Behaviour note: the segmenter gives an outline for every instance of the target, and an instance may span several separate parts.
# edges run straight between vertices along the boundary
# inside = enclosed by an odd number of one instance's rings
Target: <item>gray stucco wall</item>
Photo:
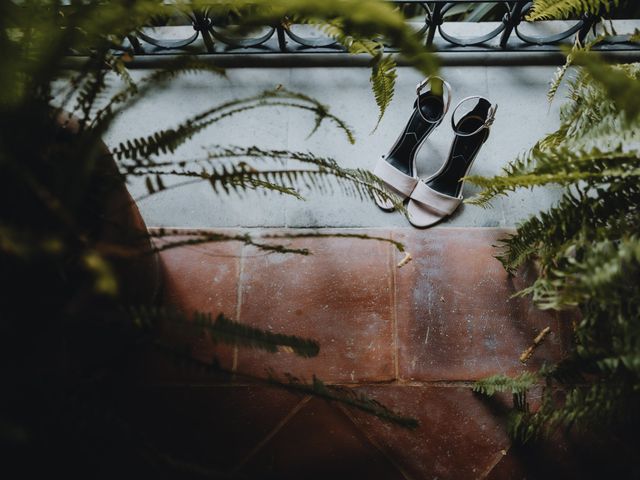
[[[312,96],[330,107],[331,111],[349,124],[356,134],[356,143],[352,146],[341,132],[328,123],[308,138],[314,123],[314,114],[282,107],[256,109],[225,120],[198,134],[186,145],[180,148],[172,158],[190,159],[200,157],[208,145],[235,145],[307,151],[334,158],[342,165],[350,167],[372,168],[379,156],[387,152],[401,130],[411,110],[417,82],[421,80],[420,74],[409,67],[399,67],[395,98],[376,132],[371,133],[376,123],[377,110],[369,84],[369,69],[361,67],[309,68],[229,68],[225,78],[209,74],[191,74],[173,81],[165,89],[146,98],[122,116],[106,137],[108,146],[115,146],[122,140],[151,133],[156,129],[171,127],[191,115],[222,102],[280,86]],[[379,211],[374,204],[336,193],[328,195],[304,190],[306,202],[279,195],[248,192],[240,196],[213,193],[207,183],[201,183],[163,192],[138,203],[148,225],[180,227],[282,226],[293,227],[324,226],[405,226],[407,221],[399,214],[389,214]],[[563,100],[563,91],[550,106],[546,99],[546,90],[556,67],[546,66],[452,66],[443,68],[441,73],[453,86],[453,106],[467,95],[482,95],[499,105],[498,114],[489,139],[476,159],[472,174],[496,175],[505,164],[530,147],[543,135],[554,130],[558,122],[558,109]],[[509,226],[552,203],[559,194],[552,189],[539,189],[533,192],[521,192],[495,201],[489,210],[465,204],[446,224],[454,226]],[[419,154],[418,171],[425,176],[436,170],[446,157],[453,137],[448,117],[424,144]],[[143,183],[134,181],[129,186],[135,198],[146,192]],[[465,198],[473,195],[476,189],[468,183],[464,189]],[[135,69],[132,74],[138,78],[150,72]]]

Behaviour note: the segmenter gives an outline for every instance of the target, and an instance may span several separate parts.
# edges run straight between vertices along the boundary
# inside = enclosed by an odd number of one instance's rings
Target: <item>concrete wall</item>
[[[171,127],[191,115],[224,101],[254,94],[279,85],[312,96],[330,107],[331,111],[350,125],[356,134],[356,145],[350,145],[342,132],[327,123],[309,138],[314,122],[313,113],[281,107],[257,109],[225,120],[198,134],[171,158],[188,159],[202,157],[205,147],[212,145],[235,145],[307,151],[334,158],[345,167],[372,168],[378,158],[388,150],[403,127],[411,111],[420,74],[409,67],[399,67],[395,98],[376,132],[372,133],[378,114],[369,83],[369,69],[361,67],[227,69],[227,78],[206,74],[192,74],[173,81],[166,89],[146,98],[122,116],[106,138],[108,145],[115,146],[124,139],[145,135],[161,128]],[[252,226],[352,226],[356,227],[406,225],[406,220],[399,214],[386,214],[370,203],[336,193],[326,194],[303,190],[306,202],[279,195],[248,192],[240,196],[213,193],[208,184],[202,183],[163,192],[140,202],[139,206],[149,225],[183,227]],[[499,105],[497,117],[489,139],[481,151],[472,170],[473,174],[494,175],[508,162],[533,145],[537,139],[556,128],[563,91],[550,106],[545,97],[555,66],[452,66],[443,68],[442,75],[454,86],[453,106],[467,95],[482,95]],[[522,192],[495,201],[489,210],[465,204],[447,223],[454,226],[510,226],[554,201],[559,193],[551,189],[540,189],[535,192]],[[446,157],[453,137],[448,114],[442,125],[432,134],[419,153],[418,170],[424,176],[436,170]],[[141,182],[134,181],[129,185],[135,197],[147,192]],[[467,183],[464,189],[465,198],[473,195],[476,189]],[[141,77],[149,72],[135,69],[134,76]]]

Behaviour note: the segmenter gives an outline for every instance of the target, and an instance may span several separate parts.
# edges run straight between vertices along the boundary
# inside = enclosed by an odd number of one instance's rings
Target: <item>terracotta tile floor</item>
[[[492,479],[593,477],[595,471],[566,439],[526,448],[512,446],[505,430],[504,404],[485,400],[470,392],[472,381],[487,375],[537,369],[543,362],[560,359],[570,346],[570,319],[537,310],[528,299],[512,299],[511,294],[531,280],[530,271],[509,278],[495,258],[492,246],[509,231],[483,228],[437,228],[425,231],[409,229],[339,230],[343,233],[365,233],[402,242],[414,259],[401,268],[396,267],[405,255],[388,242],[335,237],[296,239],[287,246],[312,250],[312,256],[270,254],[233,242],[175,248],[162,253],[165,281],[164,303],[187,311],[200,310],[225,314],[243,323],[278,332],[314,338],[320,342],[320,355],[308,360],[283,351],[274,354],[216,345],[204,335],[191,346],[194,357],[208,362],[215,357],[222,367],[237,374],[231,380],[195,369],[184,368],[154,353],[143,356],[128,406],[136,423],[163,449],[210,469],[238,474],[242,478]],[[309,380],[315,374],[328,384],[342,384],[420,421],[417,430],[408,430],[346,406],[247,380],[241,374],[265,377],[269,369]],[[539,331],[549,325],[552,331],[525,366],[517,359]]]

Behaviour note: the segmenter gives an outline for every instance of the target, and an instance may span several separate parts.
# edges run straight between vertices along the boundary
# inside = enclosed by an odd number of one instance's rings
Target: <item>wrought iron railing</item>
[[[523,20],[533,3],[529,0],[478,0],[472,2],[436,0],[430,1],[411,0],[391,1],[400,8],[409,8],[422,13],[408,20],[427,45],[437,52],[457,51],[474,52],[537,51],[558,52],[562,45],[572,44],[576,38],[582,41],[597,28],[600,18],[592,15],[585,15],[573,21],[528,23]],[[192,12],[181,20],[172,19],[171,26],[157,26],[144,29],[129,37],[127,48],[132,48],[137,55],[154,55],[184,53],[200,54],[277,53],[344,53],[344,48],[333,39],[322,35],[318,29],[308,25],[290,24],[286,21],[264,27],[251,37],[233,37],[226,27],[228,19],[212,18],[206,9]],[[448,21],[451,10],[464,3],[493,4],[504,12],[499,20],[491,22],[460,22]],[[597,45],[594,49],[606,51],[640,51],[640,44],[631,41],[630,35],[611,35]],[[387,45],[387,51],[395,52],[393,45]]]

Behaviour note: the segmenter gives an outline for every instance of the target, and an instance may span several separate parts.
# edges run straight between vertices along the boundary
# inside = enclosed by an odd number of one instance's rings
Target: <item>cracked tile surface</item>
[[[286,240],[287,247],[310,249],[312,256],[270,254],[233,242],[181,247],[161,252],[165,273],[165,305],[183,309],[208,311],[214,316],[221,310],[242,323],[275,332],[315,338],[320,342],[320,355],[307,360],[284,350],[273,354],[207,343],[191,345],[191,354],[202,361],[215,357],[228,374],[223,377],[173,364],[159,356],[143,358],[130,394],[123,403],[145,434],[163,449],[185,456],[188,461],[243,478],[497,479],[512,478],[549,478],[550,472],[570,472],[575,463],[584,462],[581,451],[567,441],[524,450],[512,445],[506,433],[505,404],[487,401],[471,392],[472,380],[496,373],[516,373],[562,357],[570,346],[570,317],[541,313],[526,299],[510,299],[512,293],[534,279],[532,269],[509,278],[494,257],[493,244],[510,231],[495,228],[439,228],[423,231],[408,229],[358,229],[322,230],[322,234],[366,234],[402,242],[414,259],[400,269],[396,266],[404,256],[390,242],[331,237]],[[407,429],[352,407],[267,385],[262,380],[268,370],[309,380],[316,374],[329,385],[339,385],[420,422],[415,430]],[[553,330],[525,367],[519,363],[519,355],[546,325]],[[311,233],[307,230],[270,229],[249,231],[255,237],[270,235]],[[584,478],[591,478],[588,469],[579,469]]]

